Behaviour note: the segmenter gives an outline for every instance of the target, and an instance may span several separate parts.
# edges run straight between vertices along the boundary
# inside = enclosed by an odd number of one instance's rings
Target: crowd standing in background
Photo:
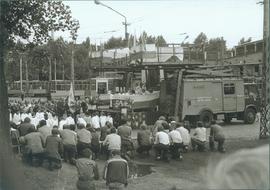
[[[126,186],[129,173],[128,162],[134,158],[135,152],[142,156],[151,156],[150,151],[154,150],[155,160],[161,160],[168,162],[172,159],[179,160],[183,160],[183,153],[187,152],[192,148],[193,151],[206,151],[206,130],[202,122],[198,122],[193,134],[191,134],[190,126],[188,121],[178,122],[171,120],[169,123],[164,116],[160,116],[152,127],[142,124],[139,130],[136,130],[137,136],[132,137],[132,129],[127,120],[122,119],[121,125],[116,126],[114,119],[109,113],[88,110],[82,102],[77,112],[72,113],[64,103],[54,102],[41,102],[37,101],[29,102],[26,101],[22,102],[11,101],[9,104],[11,129],[11,137],[12,143],[19,143],[21,147],[23,161],[33,166],[41,166],[46,159],[47,161],[49,170],[61,169],[63,161],[77,167],[78,173],[78,178],[77,185],[78,189],[94,189],[94,180],[98,179],[98,169],[95,160],[105,157],[107,161],[105,165],[103,177],[110,188]],[[220,126],[213,122],[210,133],[209,142],[209,146],[212,151],[215,149],[214,142],[218,142],[218,151],[225,152],[224,145],[225,137]],[[59,109],[58,105],[62,105]]]

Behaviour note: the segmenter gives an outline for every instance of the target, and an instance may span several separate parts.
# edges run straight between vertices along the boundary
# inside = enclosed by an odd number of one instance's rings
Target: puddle
[[[146,175],[148,175],[152,173],[153,173],[152,167],[155,165],[149,163],[145,163],[130,161],[129,164],[130,178],[133,178],[142,177]]]

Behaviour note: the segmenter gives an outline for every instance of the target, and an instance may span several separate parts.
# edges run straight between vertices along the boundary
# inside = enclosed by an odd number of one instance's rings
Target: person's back
[[[60,135],[63,141],[63,144],[66,145],[76,145],[77,141],[76,133],[73,131],[69,129],[62,129],[64,130],[60,131]]]
[[[29,152],[30,150],[32,154],[36,153],[40,153],[43,152],[44,148],[43,150],[42,136],[40,132],[32,132],[24,136],[24,140],[26,144],[26,148],[27,148]]]
[[[52,127],[50,127],[45,125],[39,128],[38,129],[38,130],[42,135],[43,142],[45,142],[47,137],[50,135],[51,135],[51,133]]]
[[[97,166],[96,162],[92,160],[92,154],[90,150],[90,149],[86,148],[88,149],[84,149],[82,153],[82,158],[77,159],[76,162],[76,166],[78,173],[78,177],[77,186],[78,190],[94,190],[96,189],[95,184],[93,181],[94,180],[98,180],[99,178],[98,166]]]
[[[169,145],[170,143],[169,136],[166,132],[162,131],[160,131],[156,133],[156,137],[155,144],[160,144]]]
[[[107,143],[108,147],[108,150],[120,150],[121,148],[121,137],[118,135],[114,133],[108,135],[107,136],[104,141],[105,146]]]
[[[86,143],[88,143],[86,144],[91,143],[92,135],[91,137],[91,132],[89,131],[84,127],[84,128],[78,130],[77,132],[78,142]]]
[[[189,145],[190,143],[190,139],[191,141],[190,135],[188,130],[182,126],[180,128],[179,126],[176,130],[180,132],[182,139],[184,145]]]
[[[106,185],[110,186],[109,187],[109,188],[118,187],[122,185],[128,186],[127,185],[128,183],[127,178],[128,180],[129,171],[128,162],[120,157],[120,152],[118,151],[112,151],[112,158],[107,161],[105,165],[104,172],[104,178],[106,181]]]
[[[18,129],[20,136],[24,136],[28,134],[29,128],[31,128],[35,129],[35,126],[34,125],[30,123],[30,119],[29,118],[25,118],[25,122],[20,124],[20,127]]]
[[[63,151],[63,148],[62,139],[56,135],[51,135],[47,137],[45,147],[45,151],[47,155],[47,156],[59,159],[61,159],[61,158],[60,154],[61,155]]]
[[[195,138],[203,142],[207,141],[206,140],[206,128],[204,127],[197,127],[195,130]]]
[[[211,135],[214,135],[214,138],[219,139],[225,139],[225,137],[222,127],[217,124],[213,124],[215,125],[212,125],[210,131]]]
[[[182,143],[182,138],[180,132],[176,130],[173,130],[169,132],[170,140],[171,138],[172,143]]]
[[[149,130],[140,130],[139,132],[138,130],[137,137],[138,144],[143,145],[150,145],[151,143],[150,139],[151,133]]]
[[[121,140],[130,140],[131,138],[132,128],[126,124],[119,126],[117,130],[118,132],[118,134],[121,138]]]

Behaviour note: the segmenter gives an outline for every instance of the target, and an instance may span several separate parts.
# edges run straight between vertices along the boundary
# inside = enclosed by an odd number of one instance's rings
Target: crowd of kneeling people
[[[128,162],[134,158],[135,151],[140,155],[149,156],[151,150],[155,149],[155,159],[168,162],[172,159],[183,160],[183,153],[188,152],[190,148],[194,151],[206,151],[207,133],[203,123],[199,121],[192,135],[188,121],[180,122],[171,121],[167,122],[165,117],[160,116],[153,127],[142,124],[137,134],[137,142],[132,137],[132,129],[127,120],[123,119],[122,124],[116,128],[113,124],[112,118],[105,120],[97,126],[89,120],[80,117],[75,120],[70,113],[64,122],[53,125],[46,115],[38,122],[37,126],[33,125],[30,117],[25,117],[23,121],[15,123],[11,118],[11,140],[14,141],[18,140],[21,146],[22,157],[25,162],[35,166],[39,166],[43,165],[43,161],[47,160],[48,170],[60,169],[62,166],[62,160],[77,167],[79,177],[77,184],[78,189],[82,189],[86,188],[94,189],[93,179],[99,179],[98,168],[95,160],[100,159],[104,154],[107,159],[104,170],[104,177],[107,185],[127,185],[127,180],[129,171]],[[209,139],[209,147],[211,151],[215,151],[215,140],[218,144],[217,151],[225,152],[224,145],[225,137],[221,126],[212,121]],[[92,118],[99,115],[97,112]],[[101,113],[101,117],[105,113]]]

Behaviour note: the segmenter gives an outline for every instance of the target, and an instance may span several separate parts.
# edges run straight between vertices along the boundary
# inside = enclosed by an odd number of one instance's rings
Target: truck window
[[[234,83],[230,83],[228,84],[224,84],[224,94],[227,95],[235,94],[235,87]]]

